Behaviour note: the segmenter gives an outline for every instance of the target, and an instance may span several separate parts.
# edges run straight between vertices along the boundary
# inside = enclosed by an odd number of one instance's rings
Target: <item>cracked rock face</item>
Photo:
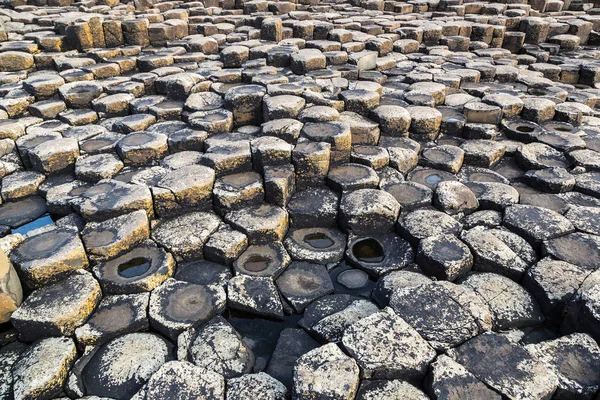
[[[171,359],[173,345],[156,335],[148,333],[131,333],[114,339],[100,347],[85,365],[82,375],[84,384],[88,394],[101,397],[120,398],[130,398],[160,369],[163,364]]]
[[[4,0],[0,11],[0,399],[174,399],[239,400],[520,399],[600,399],[600,223],[600,3],[579,0],[469,1],[302,0],[298,1]]]
[[[355,360],[345,355],[337,345],[330,343],[315,349],[305,354],[298,359],[294,371],[294,385],[293,396],[299,399],[308,399],[317,397],[332,398],[351,398],[355,397],[359,383],[359,368]]]
[[[390,308],[386,308],[382,311],[371,315],[351,325],[344,334],[342,341],[344,346],[357,361],[362,370],[363,377],[369,379],[385,378],[390,379],[415,379],[424,375],[428,364],[435,356],[435,352],[418,333]]]

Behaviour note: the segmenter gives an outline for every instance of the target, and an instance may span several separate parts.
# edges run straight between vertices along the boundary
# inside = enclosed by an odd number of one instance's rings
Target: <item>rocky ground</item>
[[[5,0],[0,9],[0,249],[0,303],[0,399],[318,399],[392,400],[397,399],[600,399],[600,8],[577,0],[540,0],[499,3],[456,0],[300,0],[296,2],[255,0],[154,1],[150,0]]]

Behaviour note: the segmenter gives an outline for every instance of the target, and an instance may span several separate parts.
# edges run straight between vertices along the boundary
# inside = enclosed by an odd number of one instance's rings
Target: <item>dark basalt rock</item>
[[[452,235],[440,235],[426,238],[420,241],[417,253],[416,262],[425,273],[440,279],[452,281],[470,271],[473,264],[473,257],[468,247],[462,242]]]
[[[477,296],[475,292],[458,285],[447,282],[428,284],[404,288],[394,293],[391,297],[389,305],[401,318],[412,326],[437,350],[443,350],[454,347],[483,332],[492,329],[492,317],[485,301]],[[423,309],[422,304],[430,303],[444,305],[433,309]]]
[[[456,349],[451,350],[448,355],[463,366],[478,379],[505,396],[515,396],[539,398],[550,397],[556,389],[558,384],[558,379],[548,366],[532,357],[524,348],[510,343],[505,337],[492,333],[485,333],[469,341]]]
[[[234,378],[250,372],[254,363],[254,355],[250,349],[242,342],[242,338],[228,322],[218,315],[205,324],[191,332],[191,338],[188,345],[186,359],[198,366],[217,373],[228,379]],[[182,340],[180,336],[178,343]]]
[[[491,313],[493,328],[500,329],[516,328],[539,325],[544,321],[544,317],[539,306],[535,300],[522,286],[503,276],[491,273],[473,273],[462,280],[460,284],[469,288],[475,292],[489,307]]]
[[[362,237],[353,237],[349,238],[346,254],[347,260],[352,264],[364,270],[372,276],[380,276],[392,271],[401,269],[413,262],[415,257],[413,249],[408,242],[392,233]]]
[[[80,346],[90,346],[99,345],[115,337],[125,334],[145,330],[149,328],[149,323],[147,315],[147,309],[150,296],[147,292],[138,294],[120,295],[108,296],[104,297],[86,323],[75,330],[75,334],[77,341]]]
[[[598,258],[600,254],[600,239],[596,236],[578,232],[574,232],[560,237],[544,241],[542,245],[542,253],[553,257],[557,259],[571,263],[589,270],[593,270],[599,267]]]
[[[340,261],[343,257],[346,241],[346,235],[336,229],[322,228],[305,228],[290,230],[284,241],[284,244],[291,257],[296,260],[324,264],[335,263]]]
[[[58,228],[26,238],[14,251],[11,255],[11,260],[25,285],[30,289],[38,288],[66,277],[75,271],[88,267],[88,262],[84,247],[77,233],[65,228]]]
[[[485,398],[499,400],[502,398],[500,394],[491,389],[461,365],[446,355],[440,355],[432,365],[429,373],[426,379],[426,392],[434,399],[469,398]]]
[[[326,227],[332,227],[336,225],[337,221],[339,197],[335,192],[325,188],[310,188],[303,191],[300,191],[293,195],[287,206],[290,217],[290,225],[297,228]]]
[[[226,295],[223,288],[218,285],[208,286],[179,281],[171,278],[164,282],[151,293],[148,310],[150,325],[155,329],[172,340],[176,339],[184,330],[200,325],[225,309]]]
[[[96,265],[93,269],[94,274],[98,279],[103,289],[103,292],[107,294],[127,294],[151,291],[168,278],[174,274],[175,262],[171,254],[157,247],[151,241],[146,241],[141,245],[126,253],[110,261]]]
[[[343,346],[356,360],[362,371],[363,376],[368,379],[403,379],[410,380],[424,377],[429,362],[435,357],[435,352],[419,334],[390,308],[386,308],[382,311],[373,314],[351,325],[345,332],[342,339]]]
[[[521,235],[533,244],[565,235],[572,232],[574,228],[570,221],[554,211],[539,207],[524,205],[517,205],[506,208],[503,224],[510,229]]]
[[[267,277],[259,277],[241,274],[229,280],[227,287],[227,294],[228,304],[231,309],[238,310],[261,316],[268,318],[283,319],[283,307],[275,284],[271,278]]]
[[[209,398],[220,399],[224,398],[225,384],[223,377],[218,374],[184,361],[169,361],[161,366],[152,376],[145,385],[135,396],[136,398],[147,399],[169,399],[175,396],[186,396],[198,398]]]
[[[203,245],[207,242],[210,235],[218,229],[220,220],[215,214],[200,212],[185,214],[174,218],[166,220],[160,220],[154,227],[151,238],[179,259],[190,261],[203,257]]]
[[[306,309],[303,318],[298,323],[320,341],[337,342],[341,341],[343,334],[348,327],[359,320],[380,310],[371,302],[352,295],[344,294],[336,294],[325,296],[311,303]]]
[[[233,1],[5,0],[0,23],[0,254],[0,317],[0,399],[153,399],[190,398],[224,400],[263,399],[323,400],[462,399],[598,399],[600,226],[600,31],[598,3],[566,0],[491,1]]]
[[[215,285],[226,286],[227,282],[231,279],[232,275],[230,268],[226,266],[213,262],[204,260],[199,260],[191,262],[178,264],[174,277],[176,280],[189,282],[199,285],[206,285],[210,286]]]
[[[309,304],[320,297],[333,292],[333,285],[325,267],[321,265],[298,261],[293,261],[276,281],[277,287],[283,296],[291,305],[295,312],[300,312]]]
[[[19,332],[20,338],[24,341],[33,341],[40,338],[55,336],[69,336],[73,334],[76,328],[82,325],[92,313],[100,301],[102,294],[99,284],[88,271],[79,271],[74,273],[69,277],[61,281],[48,285],[33,292],[12,315],[12,323]]]
[[[139,391],[142,387],[163,364],[172,359],[173,355],[173,345],[157,335],[150,333],[131,333],[116,338],[102,345],[89,360],[83,369],[82,376],[87,395],[120,399],[130,398]]]
[[[233,264],[233,269],[236,274],[243,274],[262,277],[268,277],[275,279],[285,270],[291,261],[290,257],[283,245],[279,242],[274,242],[267,245],[254,245],[247,248]]]

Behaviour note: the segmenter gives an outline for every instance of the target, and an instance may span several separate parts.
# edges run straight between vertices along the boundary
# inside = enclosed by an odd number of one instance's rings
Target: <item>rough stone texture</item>
[[[102,294],[100,285],[88,271],[80,271],[61,281],[44,287],[34,291],[12,315],[12,323],[19,330],[21,338],[26,341],[32,341],[39,338],[54,336],[69,336],[73,334],[76,328],[82,325],[87,319],[100,301]]]
[[[61,393],[69,371],[77,356],[75,344],[72,339],[64,337],[48,338],[38,341],[23,352],[13,366],[13,390],[15,399],[53,398]]]
[[[173,345],[155,334],[149,333],[131,333],[111,340],[100,347],[89,360],[83,369],[82,376],[87,395],[112,398],[125,398],[133,396],[152,376],[163,364],[171,359]]]
[[[337,345],[330,343],[310,351],[298,359],[294,371],[294,380],[293,397],[300,399],[323,398],[330,398],[351,399],[355,397],[359,386],[359,367],[355,361],[343,353]]]
[[[590,398],[594,396],[600,387],[600,380],[596,372],[600,367],[600,346],[587,334],[572,334],[555,340],[529,345],[525,347],[532,355],[549,367],[558,377],[558,387],[555,393],[555,398],[567,398],[571,397]]]
[[[220,316],[216,316],[198,329],[194,334],[195,338],[190,342],[190,346],[188,352],[190,361],[199,366],[222,375],[227,379],[229,379],[240,376],[251,371],[254,361],[254,356],[252,352],[242,341],[240,336],[231,325]]]
[[[297,359],[327,343],[343,347],[348,332],[373,345],[354,360],[344,348],[343,363],[359,362],[348,380],[312,373],[327,389],[306,386],[299,398],[348,399],[441,398],[596,398],[599,392],[582,371],[595,371],[593,343],[570,335],[584,333],[600,341],[599,269],[600,265],[600,31],[598,3],[577,0],[487,1],[420,1],[349,0],[160,2],[153,0],[5,0],[0,17],[0,246],[12,264],[0,263],[0,398],[280,398],[294,398],[293,369]],[[74,338],[79,358],[65,372],[65,379],[48,394],[16,394],[11,370],[21,352],[49,335]],[[396,348],[403,342],[373,323],[360,332],[354,327],[387,315],[387,306],[427,343],[415,354]],[[365,367],[377,351],[420,363],[413,377],[385,375],[401,364]],[[449,355],[488,337],[491,329],[511,343],[499,339],[465,362],[450,361]],[[544,363],[560,377],[556,394],[523,348],[540,347]],[[126,355],[97,362],[112,344],[125,341]],[[287,387],[285,393],[264,371]]]
[[[482,298],[488,305],[492,314],[492,321],[495,329],[503,329],[537,325],[543,322],[544,317],[536,301],[523,287],[503,276],[491,273],[479,273],[468,276],[460,283],[470,288]]]
[[[135,395],[135,398],[148,399],[169,399],[175,397],[184,397],[202,399],[224,399],[225,383],[223,377],[218,374],[200,367],[195,366],[189,362],[175,361],[169,361],[161,366],[152,376],[142,390]]]
[[[435,352],[419,334],[390,308],[386,308],[382,311],[367,317],[355,323],[345,331],[342,341],[343,345],[356,360],[361,369],[363,377],[367,379],[417,379],[424,376],[428,365],[435,357]]]
[[[458,285],[447,282],[431,283],[427,284],[404,288],[392,294],[389,305],[396,313],[419,332],[422,337],[428,341],[430,345],[439,350],[447,349],[455,346],[485,331],[492,330],[492,317],[490,309],[484,300],[478,297],[475,292]],[[421,304],[431,304],[439,304],[437,308],[423,308]]]
[[[257,398],[261,399],[278,400],[285,400],[287,397],[287,389],[283,384],[264,372],[254,374],[250,374],[237,378],[230,379],[227,383],[227,399],[236,400],[252,400]]]
[[[510,343],[508,339],[493,333],[486,333],[472,339],[458,348],[451,350],[449,355],[477,378],[495,390],[507,397],[527,399],[550,398],[558,386],[558,378],[547,365],[534,358],[522,347]]]

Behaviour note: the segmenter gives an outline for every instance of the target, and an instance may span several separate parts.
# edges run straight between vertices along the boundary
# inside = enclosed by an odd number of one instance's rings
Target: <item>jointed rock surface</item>
[[[600,400],[600,1],[577,0],[78,0],[1,0],[0,9],[0,400],[98,399],[129,400],[426,400]]]

